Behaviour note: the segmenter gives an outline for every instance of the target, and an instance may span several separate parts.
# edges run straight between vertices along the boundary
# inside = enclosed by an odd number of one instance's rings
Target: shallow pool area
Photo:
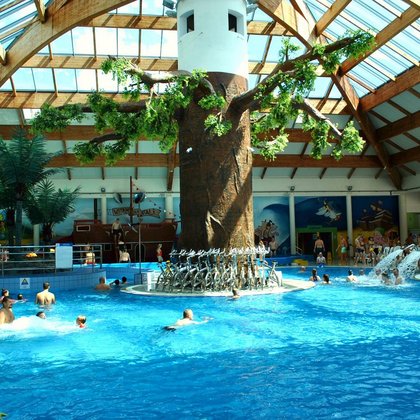
[[[277,295],[244,296],[236,300],[220,297],[180,297],[166,298],[132,295],[115,290],[103,294],[89,289],[57,293],[57,304],[47,311],[46,321],[34,316],[38,309],[32,302],[14,305],[15,324],[0,326],[0,368],[2,373],[0,411],[8,414],[7,419],[82,419],[197,418],[213,419],[230,418],[365,418],[374,419],[395,418],[414,419],[420,417],[420,400],[418,396],[420,341],[420,282],[408,281],[403,286],[387,287],[364,276],[357,285],[345,282],[345,269],[329,269],[332,285],[319,285],[309,290]],[[196,319],[213,318],[207,323],[185,327],[174,332],[161,329],[180,317],[184,308],[192,308]],[[283,276],[307,281],[309,273],[298,273],[298,268],[284,268]],[[87,315],[87,329],[78,329],[74,321],[79,314]]]

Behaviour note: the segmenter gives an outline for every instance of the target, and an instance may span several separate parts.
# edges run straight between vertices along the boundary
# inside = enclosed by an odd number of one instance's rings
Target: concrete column
[[[170,193],[166,193],[165,196],[165,221],[170,221],[174,220],[173,201],[173,195]]]
[[[401,244],[404,244],[407,238],[408,234],[407,210],[406,196],[403,192],[398,196],[399,208],[399,233]]]
[[[296,254],[296,233],[295,212],[295,199],[294,194],[292,191],[289,195],[289,223],[290,235],[291,255]]]
[[[106,224],[107,222],[107,200],[106,193],[102,193],[101,196],[101,220],[103,224]]]
[[[39,224],[35,224],[34,226],[33,224],[33,242],[34,246],[39,246],[40,244],[40,226]]]
[[[353,246],[353,240],[352,209],[352,199],[351,194],[349,191],[346,195],[346,202],[347,224],[347,229],[349,245],[349,251],[348,253],[349,257],[353,257],[354,255],[354,250],[352,246],[350,246],[351,243]]]

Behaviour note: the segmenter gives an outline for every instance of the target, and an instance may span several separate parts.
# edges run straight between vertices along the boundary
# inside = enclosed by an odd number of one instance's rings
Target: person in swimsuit
[[[4,324],[11,323],[14,321],[15,317],[12,310],[13,302],[13,301],[10,297],[6,296],[5,296],[2,301],[2,305],[3,305],[2,309],[0,309],[0,324]]]
[[[55,304],[56,302],[55,295],[49,291],[50,287],[50,286],[49,282],[44,282],[43,285],[43,291],[38,293],[36,296],[35,303],[37,305],[48,305]]]
[[[117,218],[113,223],[111,228],[113,237],[114,237],[114,242],[117,243],[118,243],[122,235],[122,226],[119,220],[119,218]]]
[[[209,321],[209,318],[207,318],[202,321],[197,321],[193,320],[193,311],[190,309],[185,309],[183,312],[183,318],[177,320],[174,324],[167,326],[164,327],[165,330],[175,330],[182,327],[189,325],[192,325],[205,323]]]
[[[316,282],[321,280],[319,274],[318,276],[317,271],[316,269],[312,269],[311,276],[309,279],[309,281],[313,281]]]
[[[315,261],[317,257],[321,252],[324,256],[325,254],[325,245],[323,241],[318,234],[316,241],[315,239],[314,247],[314,251]]]

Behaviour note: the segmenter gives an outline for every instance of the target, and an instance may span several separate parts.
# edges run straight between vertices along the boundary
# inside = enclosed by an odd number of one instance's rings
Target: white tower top
[[[243,76],[248,79],[247,21],[246,8],[247,4],[246,0],[178,0],[177,7],[178,33],[178,69],[189,71],[200,69],[209,72],[220,72]]]

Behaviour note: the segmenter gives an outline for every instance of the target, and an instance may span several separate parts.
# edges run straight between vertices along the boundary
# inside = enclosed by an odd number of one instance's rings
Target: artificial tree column
[[[180,243],[182,247],[195,249],[216,247],[221,248],[252,246],[254,242],[252,196],[252,162],[249,112],[229,107],[232,98],[247,91],[248,64],[246,33],[246,2],[242,0],[215,0],[211,2],[200,0],[180,0],[177,8],[178,22],[179,70],[192,71],[198,68],[206,69],[209,80],[216,92],[225,98],[227,106],[224,117],[232,123],[232,129],[220,138],[203,129],[208,113],[194,101],[185,111],[179,121],[180,185],[182,228]]]

